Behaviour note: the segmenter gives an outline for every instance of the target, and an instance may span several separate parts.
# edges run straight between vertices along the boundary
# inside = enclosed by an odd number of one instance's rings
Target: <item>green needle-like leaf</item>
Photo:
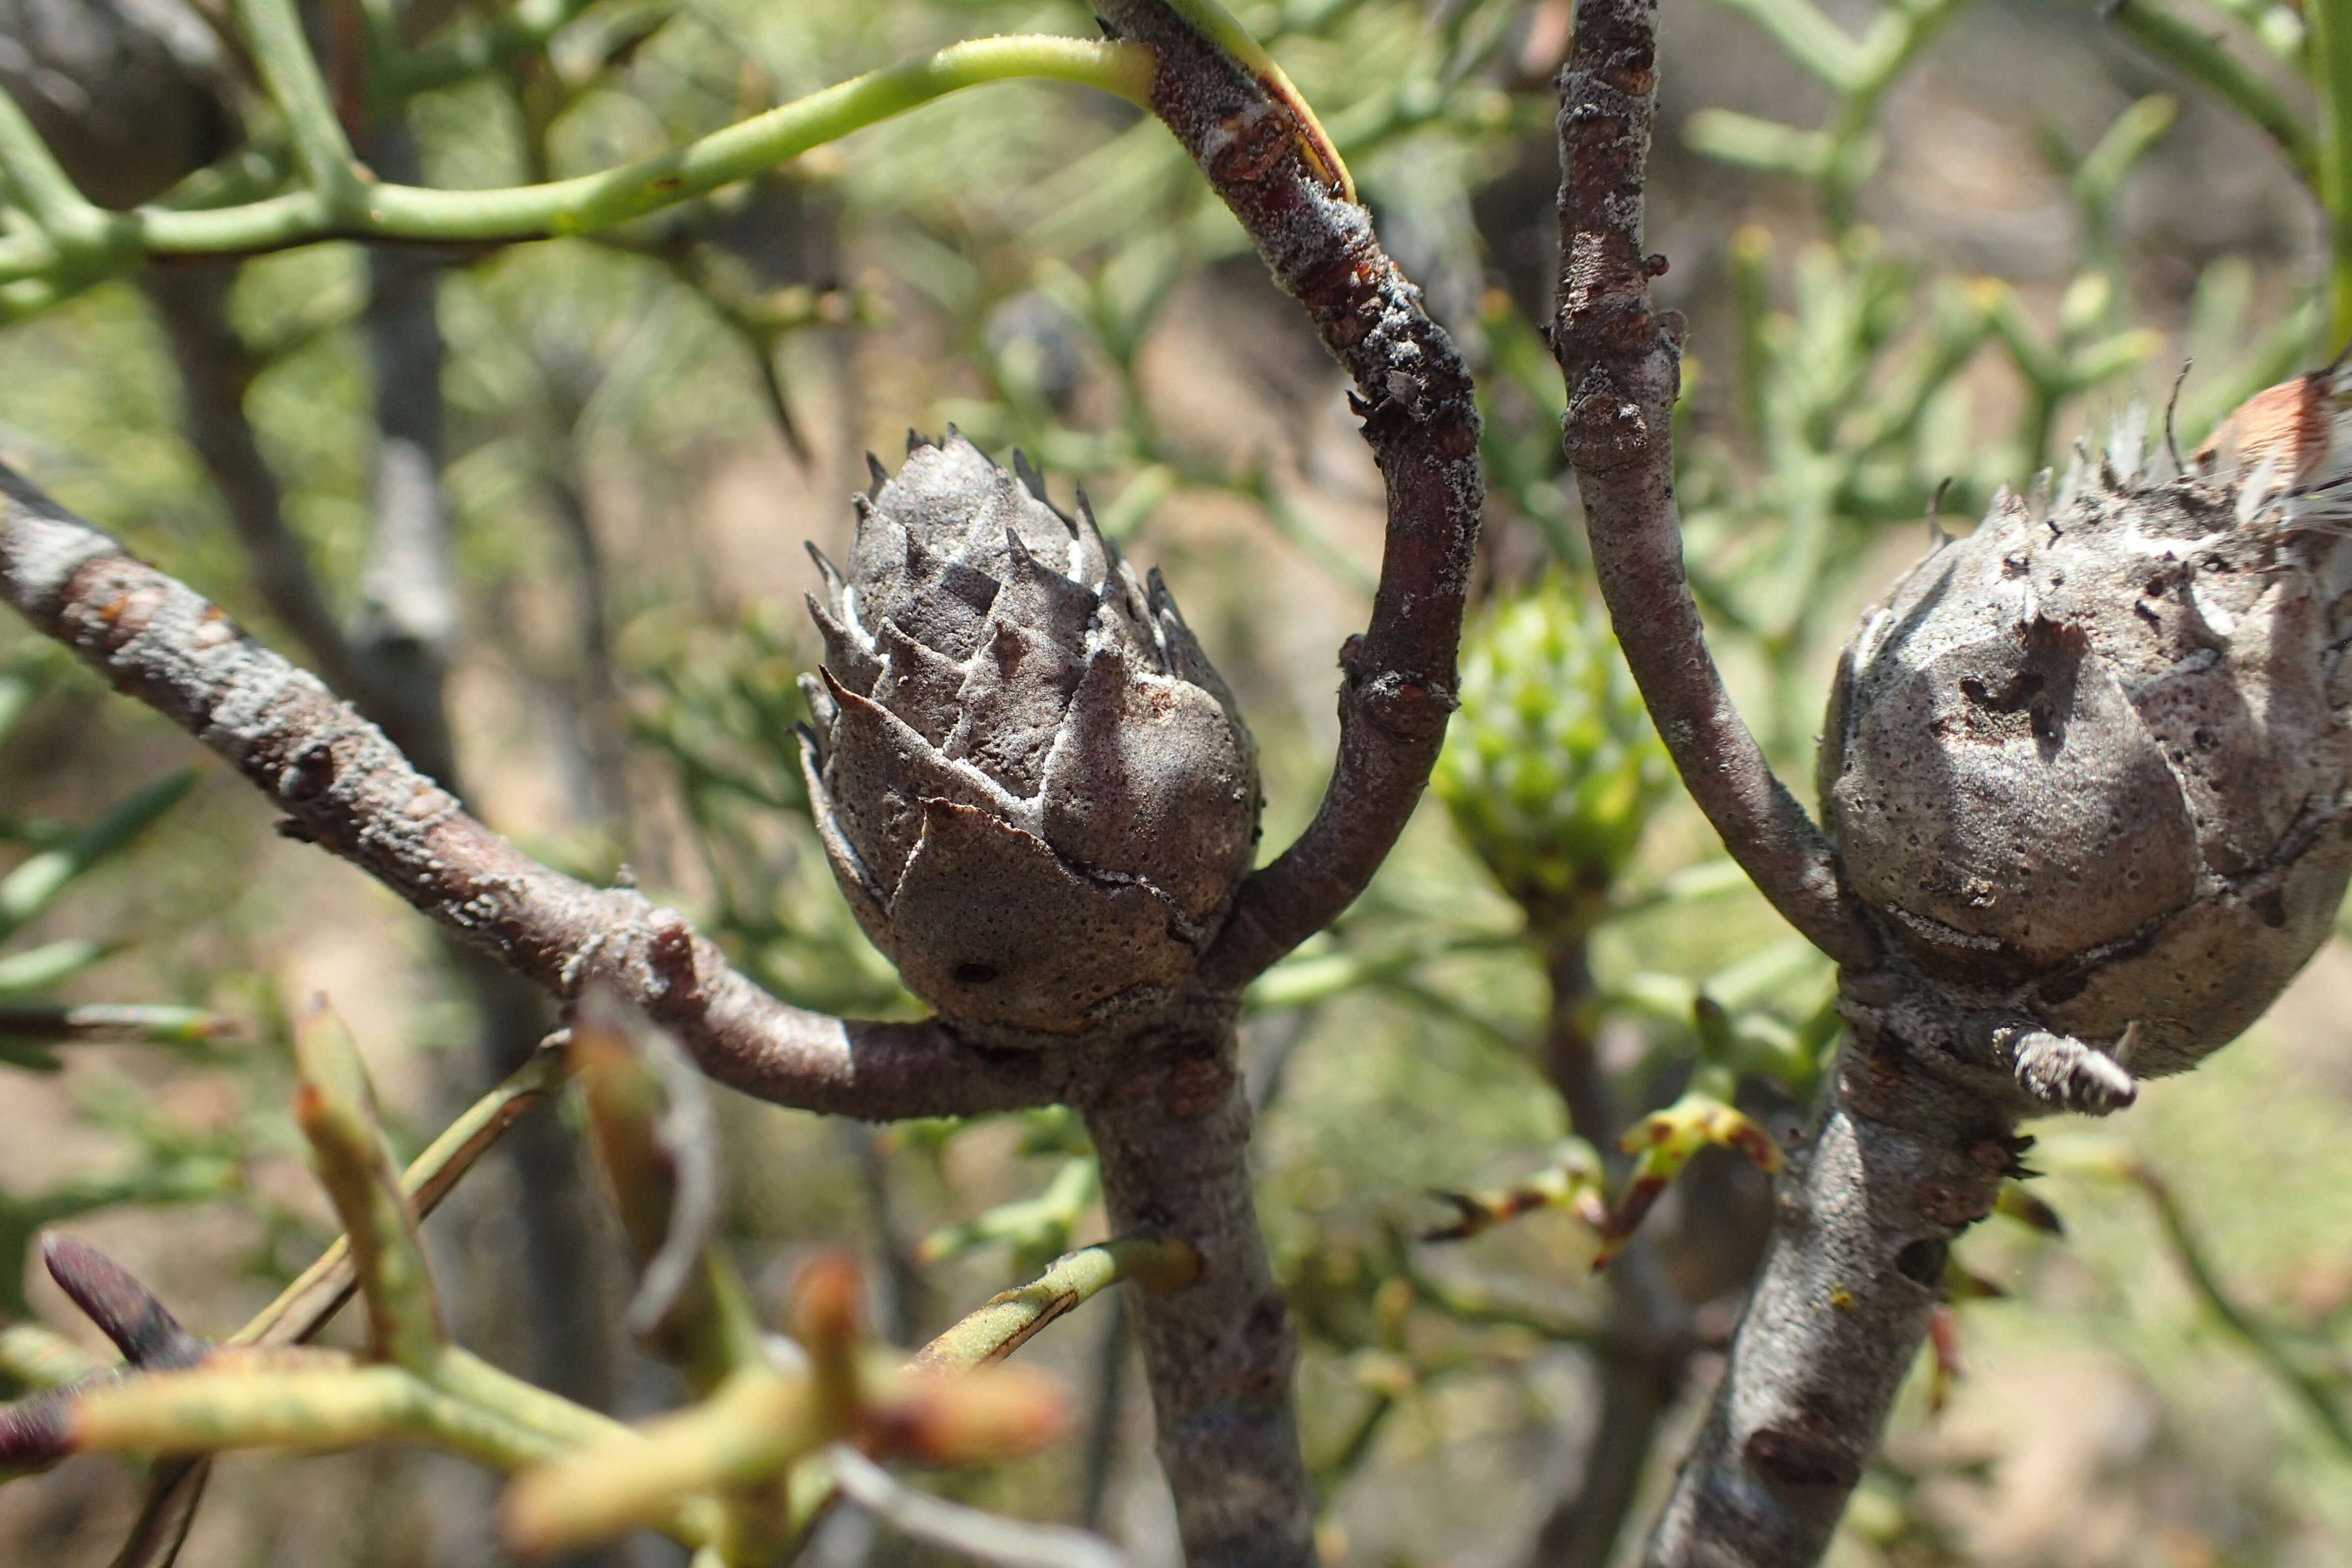
[[[185,767],[142,787],[63,844],[29,858],[0,882],[0,940],[12,934],[49,905],[74,879],[123,847],[187,795],[198,776],[194,769]]]
[[[318,1173],[344,1226],[369,1317],[371,1354],[419,1373],[433,1366],[443,1342],[438,1310],[411,1208],[404,1194],[374,1114],[373,1096],[350,1031],[322,1003],[296,1025],[295,1046],[299,1081],[295,1102],[295,1117],[312,1146]]]

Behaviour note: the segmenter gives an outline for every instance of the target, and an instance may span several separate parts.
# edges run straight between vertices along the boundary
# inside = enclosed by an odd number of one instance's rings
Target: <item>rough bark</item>
[[[1310,829],[1272,865],[1244,881],[1206,963],[1160,1026],[1049,1052],[985,1051],[937,1025],[851,1025],[787,1007],[756,991],[681,920],[625,890],[597,890],[540,867],[487,831],[348,706],[246,636],[216,609],[0,469],[0,591],[42,629],[72,646],[115,683],[197,733],[289,815],[284,830],[350,858],[447,927],[551,992],[569,997],[594,973],[679,1036],[711,1076],[778,1102],[869,1118],[969,1113],[1067,1100],[1083,1107],[1099,1145],[1115,1223],[1182,1237],[1202,1254],[1203,1276],[1186,1289],[1136,1302],[1167,1463],[1193,1563],[1304,1563],[1311,1559],[1312,1493],[1299,1450],[1290,1384],[1295,1347],[1251,1206],[1246,1150],[1250,1115],[1235,1058],[1233,1000],[1246,983],[1360,893],[1418,801],[1454,700],[1454,656],[1481,501],[1475,395],[1458,356],[1378,244],[1311,122],[1279,79],[1238,62],[1157,0],[1103,0],[1105,22],[1158,50],[1153,101],[1350,375],[1390,497],[1387,550],[1370,626],[1342,650],[1341,742],[1330,788]]]
[[[1688,789],[1741,865],[1786,919],[1842,965],[1849,1016],[1860,1021],[1816,1111],[1816,1125],[1779,1184],[1776,1231],[1701,1436],[1684,1466],[1644,1560],[1653,1568],[1803,1568],[1818,1561],[1875,1444],[1941,1290],[1950,1239],[1987,1212],[2018,1151],[2002,1102],[1956,1085],[1862,1000],[1886,987],[1881,942],[1845,883],[1829,844],[1774,774],[1722,688],[1684,573],[1674,483],[1670,416],[1678,385],[1681,319],[1652,310],[1648,281],[1664,268],[1641,243],[1644,170],[1654,106],[1656,0],[1579,0],[1571,58],[1561,78],[1561,273],[1553,344],[1570,390],[1565,441],[1583,500],[1596,572],[1629,664]]]
[[[452,742],[446,701],[446,676],[460,626],[449,506],[442,481],[446,443],[442,375],[447,353],[438,312],[439,263],[430,253],[379,246],[369,252],[371,295],[362,327],[374,379],[376,441],[371,480],[371,538],[350,645],[373,700],[361,706],[418,770],[465,799],[468,790]],[[592,1408],[610,1409],[617,1383],[615,1331],[598,1302],[597,1240],[592,1198],[573,1135],[556,1116],[541,1114],[515,1128],[502,1146],[521,1192],[522,1259],[519,1276],[493,1288],[519,1290],[533,1382]],[[520,1067],[551,1024],[549,1000],[531,982],[446,931],[444,950],[472,1003],[477,1023],[476,1064],[458,1091],[465,1100]],[[372,126],[370,164],[385,179],[412,182],[422,175],[414,138],[404,117],[393,114]]]
[[[1990,1209],[2001,1177],[2013,1172],[2021,1145],[2000,1105],[1935,1077],[1896,1039],[1857,1034],[1843,1049],[1816,1129],[1780,1183],[1775,1237],[1737,1334],[1707,1420],[1680,1473],[1644,1560],[1653,1568],[1808,1568],[1819,1560],[1873,1452],[1899,1385],[1915,1363],[1943,1287],[1950,1241]]]
[[[1252,1121],[1231,1013],[1223,1011],[1149,1040],[1081,1106],[1099,1157],[1112,1234],[1181,1237],[1202,1253],[1199,1279],[1180,1291],[1128,1293],[1152,1394],[1160,1457],[1173,1491],[1187,1562],[1193,1568],[1300,1568],[1314,1562],[1312,1492],[1300,1446],[1291,1386],[1297,1348],[1290,1317],[1275,1281],[1253,1205],[1246,1155]]]
[[[1181,1028],[1084,1107],[1102,1157],[1107,1200],[1117,1229],[1162,1227],[1203,1249],[1202,1279],[1169,1298],[1132,1297],[1158,1425],[1160,1456],[1175,1490],[1188,1558],[1194,1565],[1311,1562],[1313,1496],[1299,1447],[1291,1381],[1296,1341],[1271,1277],[1251,1201],[1246,1151],[1250,1118],[1230,1016],[1240,987],[1342,911],[1367,886],[1421,797],[1455,702],[1456,653],[1483,499],[1475,390],[1458,353],[1380,245],[1321,134],[1278,77],[1261,74],[1203,37],[1162,0],[1097,0],[1107,31],[1152,45],[1158,59],[1150,102],[1245,229],[1277,282],[1307,310],[1323,343],[1348,373],[1387,492],[1387,524],[1381,573],[1368,627],[1341,649],[1340,740],[1331,780],[1313,822],[1295,844],[1242,882],[1226,920],[1194,977],[1195,1011],[1213,1022]]]
[[[1585,510],[1595,573],[1632,672],[1683,781],[1733,856],[1784,918],[1841,963],[1869,968],[1880,945],[1843,884],[1827,843],[1771,769],[1721,684],[1684,569],[1673,470],[1671,416],[1678,389],[1682,318],[1653,310],[1648,280],[1665,265],[1643,248],[1643,183],[1654,110],[1656,0],[1580,0],[1571,55],[1561,79],[1560,275],[1552,342],[1569,393],[1565,441]]]
[[[1097,13],[1117,34],[1151,44],[1159,56],[1152,104],[1243,225],[1280,285],[1307,310],[1324,344],[1355,381],[1358,408],[1386,485],[1388,521],[1381,574],[1370,624],[1341,650],[1340,742],[1332,778],[1315,819],[1297,841],[1245,883],[1203,971],[1213,982],[1235,990],[1339,914],[1362,891],[1410,816],[1436,759],[1455,699],[1455,656],[1483,499],[1475,390],[1460,356],[1374,236],[1369,212],[1337,191],[1307,160],[1307,132],[1291,106],[1158,0],[1098,0]]]
[[[119,689],[170,717],[225,758],[288,816],[280,830],[350,859],[424,911],[556,995],[569,998],[591,974],[601,975],[684,1041],[709,1074],[761,1099],[868,1119],[968,1113],[1047,1104],[1064,1096],[1066,1065],[1034,1055],[990,1054],[961,1044],[935,1025],[854,1024],[785,1005],[758,989],[680,917],[626,889],[597,889],[540,865],[469,816],[447,792],[417,773],[379,731],[309,675],[270,652],[190,588],[141,562],[15,474],[0,467],[0,594],[43,632],[66,643]]]

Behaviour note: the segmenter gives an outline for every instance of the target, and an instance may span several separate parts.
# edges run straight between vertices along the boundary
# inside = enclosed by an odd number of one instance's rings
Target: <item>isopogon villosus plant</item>
[[[1048,505],[1034,470],[1008,473],[954,432],[940,445],[912,441],[907,464],[863,499],[847,577],[817,553],[826,595],[809,603],[828,650],[822,675],[803,678],[816,725],[803,753],[813,805],[835,875],[858,920],[915,991],[957,1026],[1007,1044],[1074,1037],[1155,1014],[1178,992],[1219,927],[1253,851],[1259,799],[1254,746],[1227,691],[1185,625],[1156,569],[1141,578],[1098,530],[1082,496],[1074,519]]]
[[[1820,755],[1823,812],[1853,886],[1876,917],[1900,969],[1928,984],[1861,998],[1912,1013],[1907,1037],[1935,1038],[1980,1079],[2043,1105],[2104,1112],[2133,1099],[2135,1078],[2184,1070],[2252,1025],[2327,936],[2351,872],[2352,731],[2344,722],[2352,558],[2327,516],[2326,474],[2274,443],[2226,434],[2181,478],[2143,464],[2144,420],[2126,418],[2099,464],[2082,463],[2056,497],[2004,495],[1974,535],[1935,552],[1864,615],[1842,663]],[[2263,395],[2273,402],[2324,398],[2324,373]],[[1934,994],[1940,1020],[1914,1005]]]

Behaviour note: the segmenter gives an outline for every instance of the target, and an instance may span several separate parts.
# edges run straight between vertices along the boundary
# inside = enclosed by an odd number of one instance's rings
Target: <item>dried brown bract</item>
[[[1259,802],[1254,746],[1223,682],[1207,662],[1156,571],[1141,579],[1097,528],[1082,498],[1074,520],[1045,502],[1036,476],[1003,471],[959,434],[940,445],[914,442],[905,467],[864,500],[846,579],[820,556],[826,595],[809,603],[828,648],[822,678],[803,678],[817,731],[804,756],[814,810],[837,879],[863,926],[912,988],[955,1025],[1003,1044],[1042,1043],[1154,1016],[1178,993],[1220,926],[1251,858]]]
[[[2158,478],[2142,471],[2143,421],[2126,420],[2106,458],[2051,500],[2004,495],[1973,536],[1936,551],[1865,614],[1841,663],[1820,761],[1822,810],[1852,886],[1879,920],[1898,975],[1848,987],[1850,1008],[1900,1017],[1895,1034],[1940,1046],[1975,1080],[2041,1106],[2104,1112],[2131,1100],[2134,1077],[2181,1072],[2252,1025],[2327,936],[2352,868],[2352,738],[2341,708],[2352,692],[2344,650],[2352,638],[2352,554],[2306,497],[2272,470],[2215,463],[2210,477]]]

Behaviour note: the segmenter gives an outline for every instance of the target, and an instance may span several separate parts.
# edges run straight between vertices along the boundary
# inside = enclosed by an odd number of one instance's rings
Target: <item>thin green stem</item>
[[[27,226],[0,242],[0,286],[13,284],[22,279],[37,278],[58,266],[59,258],[56,247],[47,235]]]
[[[1824,177],[1824,195],[1832,226],[1841,232],[1853,226],[1858,189],[1876,162],[1874,125],[1883,97],[1928,42],[1959,10],[1967,0],[1924,0],[1883,12],[1857,48],[1856,69],[1830,135],[1831,151]]]
[[[0,1374],[33,1390],[61,1387],[97,1374],[101,1369],[71,1341],[38,1324],[15,1323],[0,1329]]]
[[[1391,1415],[1400,1407],[1397,1394],[1385,1389],[1375,1391],[1353,1429],[1331,1458],[1316,1468],[1317,1488],[1328,1509],[1338,1489],[1357,1471],[1370,1453],[1374,1441]]]
[[[2105,12],[2111,21],[2142,46],[2213,90],[2276,142],[2299,176],[2315,184],[2320,177],[2321,159],[2313,135],[2281,96],[2212,37],[2159,5],[2156,0],[2122,0]],[[2313,13],[2334,10],[2338,0],[2318,0]],[[2323,51],[2315,49],[2315,58],[2326,58]],[[2321,95],[2324,103],[2328,97],[2323,82]]]
[[[1866,67],[1864,47],[1808,0],[1723,0],[1727,6],[1746,16],[1772,37],[1787,53],[1842,96],[1859,89]]]
[[[2230,1294],[2192,1231],[2168,1183],[2153,1170],[2136,1164],[2128,1173],[2152,1201],[2176,1258],[2200,1299],[2217,1319],[2273,1370],[2302,1403],[2337,1450],[2352,1457],[2352,1424],[2326,1383],[2302,1363],[2273,1329],[2249,1312]]]
[[[625,1425],[507,1373],[457,1346],[445,1346],[431,1368],[429,1381],[443,1393],[469,1405],[496,1413],[516,1425],[569,1448],[625,1439],[633,1434]]]
[[[363,57],[372,71],[374,62],[397,58],[404,47],[401,19],[394,0],[359,0],[357,9],[365,37]]]
[[[95,866],[119,853],[186,796],[197,780],[194,768],[183,768],[142,786],[94,821],[76,830],[66,841],[21,863],[0,881],[0,940],[13,934],[48,907],[70,885]]]
[[[572,1448],[518,1478],[505,1498],[503,1527],[508,1545],[525,1557],[546,1555],[608,1541],[638,1525],[667,1530],[688,1521],[697,1497],[762,1486],[834,1437],[806,1379],[782,1376],[767,1368],[747,1366],[698,1404],[632,1431],[623,1439]]]
[[[1120,1279],[1133,1279],[1151,1289],[1177,1289],[1199,1269],[1199,1256],[1184,1242],[1152,1237],[1130,1237],[1087,1247],[1063,1257],[1034,1281],[995,1297],[926,1345],[911,1363],[918,1369],[966,1372],[998,1363],[1047,1324]]]
[[[326,206],[339,210],[355,205],[360,191],[359,173],[352,152],[291,0],[232,0],[233,13],[269,93],[283,114],[306,183]]]
[[[307,187],[235,205],[186,207],[155,204],[121,216],[82,205],[98,226],[76,244],[72,227],[0,239],[0,326],[39,314],[89,286],[154,257],[260,254],[333,238],[496,245],[593,232],[708,195],[826,142],[968,87],[1020,78],[1061,80],[1099,88],[1148,108],[1155,58],[1149,46],[1037,36],[977,39],[835,86],[648,159],[595,174],[519,187],[462,192],[363,182],[286,0],[237,0],[238,10],[273,92],[285,109]],[[39,187],[53,161],[20,116],[12,140],[8,106],[0,108],[0,173]],[[395,79],[404,93],[466,74],[453,58]],[[551,31],[572,14],[553,0],[531,24]]]
[[[414,1212],[404,1197],[374,1116],[372,1090],[349,1029],[321,1004],[296,1025],[294,1038],[298,1079],[294,1106],[297,1123],[311,1145],[314,1167],[343,1224],[368,1313],[371,1354],[420,1373],[434,1362],[445,1342],[436,1294],[417,1235]]]
[[[561,1051],[544,1048],[453,1121],[407,1168],[401,1184],[420,1215],[429,1214],[457,1181],[510,1125],[562,1081],[565,1065]],[[350,1256],[348,1237],[339,1237],[312,1266],[228,1342],[235,1344],[290,1344],[309,1340],[355,1291],[355,1273]]]
[[[48,277],[0,283],[0,327],[38,315],[69,299],[97,278],[85,278],[68,284],[64,268],[60,268]]]
[[[2331,233],[2329,348],[2352,338],[2352,0],[2312,0],[2305,12],[2311,34],[2313,77],[2320,110],[2321,134],[2317,189]]]
[[[959,89],[1018,77],[1066,80],[1097,87],[1141,102],[1149,89],[1153,58],[1146,47],[1048,37],[1015,37],[967,41],[917,60],[862,76],[735,124],[667,153],[599,174],[533,185],[478,191],[450,191],[390,184],[368,186],[363,205],[346,216],[311,193],[294,194],[237,208],[201,212],[140,211],[135,216],[148,254],[214,254],[273,249],[325,237],[359,237],[448,243],[512,242],[599,230],[710,193],[842,136]]]
[[[64,258],[106,247],[113,229],[107,214],[87,200],[57,162],[23,110],[5,93],[0,93],[0,173],[20,204]]]
[[[564,1447],[496,1413],[438,1391],[405,1369],[387,1364],[329,1366],[212,1366],[131,1378],[94,1390],[77,1405],[75,1436],[79,1447],[104,1452],[195,1454],[260,1446],[326,1452],[404,1436],[430,1443],[509,1474],[551,1458]]]
[[[364,214],[341,217],[317,192],[306,188],[234,207],[184,211],[148,207],[131,213],[141,247],[147,256],[241,254],[282,249],[324,238],[359,236],[363,230]],[[371,194],[379,195],[385,187],[378,186]]]

